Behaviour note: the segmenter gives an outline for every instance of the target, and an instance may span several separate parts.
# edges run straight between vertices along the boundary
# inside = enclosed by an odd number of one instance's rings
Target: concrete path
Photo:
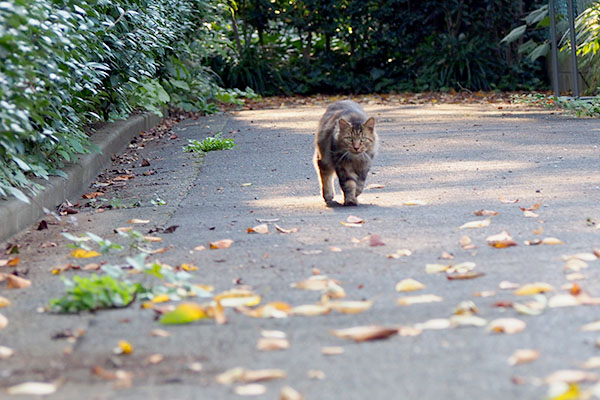
[[[555,371],[567,369],[586,370],[580,365],[600,351],[595,345],[599,333],[581,331],[583,325],[600,319],[599,306],[539,307],[556,294],[568,294],[573,282],[593,298],[600,297],[599,261],[589,260],[581,271],[565,270],[565,255],[592,252],[600,243],[596,221],[600,222],[600,154],[597,146],[600,127],[598,120],[572,118],[503,104],[414,106],[365,104],[367,111],[376,117],[382,147],[366,184],[380,185],[361,194],[358,208],[324,207],[311,161],[314,131],[324,108],[319,106],[246,112],[184,121],[173,130],[178,139],[149,140],[139,152],[151,165],[141,168],[141,158],[126,157],[132,165],[115,165],[112,176],[133,172],[136,178],[106,191],[114,207],[142,206],[100,212],[86,207],[72,218],[50,219],[49,230],[30,230],[8,241],[22,245],[18,270],[33,282],[29,289],[0,290],[14,304],[0,310],[10,321],[0,333],[0,344],[14,349],[13,357],[0,361],[0,386],[5,388],[26,381],[64,380],[52,399],[116,399],[236,399],[235,386],[216,384],[216,376],[232,367],[284,369],[288,377],[263,383],[268,392],[256,398],[278,399],[282,386],[291,386],[310,399],[541,399],[549,392],[544,379]],[[151,257],[173,266],[194,263],[193,282],[213,285],[216,293],[236,287],[247,287],[262,297],[262,303],[280,301],[294,306],[319,303],[322,293],[289,287],[317,272],[339,281],[347,300],[374,300],[374,307],[362,313],[259,319],[226,309],[227,325],[205,320],[182,326],[160,326],[152,309],[141,309],[138,301],[129,308],[72,316],[36,312],[65,289],[60,279],[48,270],[69,261],[83,266],[88,260],[73,260],[61,231],[79,234],[89,231],[116,242],[123,241],[112,230],[126,225],[132,217],[152,220],[139,230],[179,225],[172,234],[158,233],[168,251]],[[358,343],[332,336],[330,330],[373,324],[389,327],[420,327],[417,336],[394,335],[385,340]],[[211,152],[202,159],[181,150],[188,138],[201,139],[218,131],[234,138],[238,146],[230,151]],[[439,329],[462,301],[473,301],[486,326],[455,326]],[[454,265],[465,262],[476,263],[474,271],[485,275],[472,279],[447,279],[446,272],[426,274],[426,264]],[[291,348],[279,351],[259,351],[255,347],[263,329],[285,331]],[[488,324],[499,318],[516,318],[527,323],[524,330],[515,334],[491,333]],[[555,291],[536,297],[513,295],[516,286],[536,282],[551,284]],[[299,228],[297,233],[281,234],[269,223],[269,234],[247,234],[247,228],[260,224],[257,219],[274,220],[283,228]],[[134,374],[131,386],[93,374],[92,369],[99,366],[108,371],[123,370]],[[536,349],[541,356],[534,362],[511,366],[507,360],[518,349]],[[481,209],[498,211],[487,228],[457,229],[469,221],[487,219],[472,214]],[[506,230],[519,245],[507,248],[491,248],[485,238]],[[442,297],[440,302],[398,306],[397,298],[430,293]],[[423,291],[396,293],[395,283],[409,277],[426,285]],[[222,239],[235,240],[230,249],[194,251],[194,247]],[[51,337],[66,329],[87,331],[75,344]],[[123,339],[135,346],[133,354],[117,356],[111,351]],[[555,237],[565,244],[528,246],[523,241]],[[342,224],[350,214],[366,220],[361,227],[349,227]],[[343,355],[322,355],[322,346],[343,346]],[[552,305],[585,300],[584,296],[551,299]],[[363,238],[377,234],[386,245],[373,247]],[[540,202],[534,217],[526,217],[520,207],[529,208]],[[466,234],[476,248],[464,249],[458,241]],[[157,327],[171,333],[166,339],[149,335]],[[395,259],[387,256],[403,248],[413,254]],[[164,357],[160,363],[150,364],[146,357],[158,353]],[[592,373],[557,380],[597,379]],[[87,271],[66,271],[62,276],[87,275]],[[101,260],[123,263],[119,254]],[[508,290],[498,287],[504,280],[513,283]],[[593,389],[593,383],[582,383],[580,390]],[[151,205],[159,199],[167,205]],[[455,258],[439,258],[446,252]]]

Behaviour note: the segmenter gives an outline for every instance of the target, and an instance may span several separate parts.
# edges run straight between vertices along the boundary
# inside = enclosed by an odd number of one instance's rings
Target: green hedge
[[[46,178],[51,174],[58,174],[66,162],[74,161],[78,154],[94,151],[84,130],[90,123],[126,117],[138,107],[158,111],[158,107],[168,102],[187,110],[215,111],[210,99],[221,94],[213,79],[213,74],[204,66],[207,56],[224,51],[228,43],[220,29],[221,4],[216,0],[0,0],[0,144],[0,197],[13,195],[27,202],[27,196],[41,187],[31,177]]]

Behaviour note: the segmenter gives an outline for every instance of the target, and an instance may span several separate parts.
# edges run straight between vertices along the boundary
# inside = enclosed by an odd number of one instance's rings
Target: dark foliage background
[[[227,2],[231,9],[231,38],[236,47],[237,56],[232,58],[217,56],[212,59],[213,70],[218,71],[226,86],[244,88],[248,86],[264,94],[285,93],[380,92],[460,89],[481,90],[499,89],[506,90],[541,88],[546,85],[542,60],[531,62],[518,52],[518,47],[531,37],[525,37],[510,45],[500,44],[501,39],[513,28],[524,23],[520,20],[543,1],[537,0],[367,0],[239,0]],[[542,35],[538,32],[528,35]]]

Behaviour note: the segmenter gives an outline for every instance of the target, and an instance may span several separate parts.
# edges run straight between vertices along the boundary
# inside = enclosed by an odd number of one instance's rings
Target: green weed
[[[197,140],[193,139],[188,140],[189,144],[183,147],[184,151],[187,152],[201,153],[218,150],[225,150],[230,149],[236,146],[234,139],[230,138],[222,138],[222,132],[218,132],[214,137],[207,137],[201,142]]]

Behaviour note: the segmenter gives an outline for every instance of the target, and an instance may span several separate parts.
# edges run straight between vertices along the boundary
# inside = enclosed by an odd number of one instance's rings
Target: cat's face
[[[369,150],[373,146],[375,138],[374,133],[374,120],[371,116],[364,124],[351,124],[343,119],[339,119],[339,134],[338,139],[341,147],[346,149],[354,154],[359,154]]]

